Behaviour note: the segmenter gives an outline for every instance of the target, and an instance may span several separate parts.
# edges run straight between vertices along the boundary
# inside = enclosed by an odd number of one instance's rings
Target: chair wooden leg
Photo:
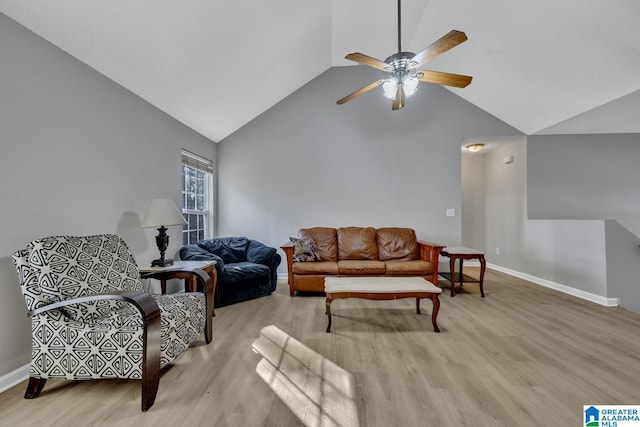
[[[159,385],[160,373],[159,370],[155,375],[148,378],[142,378],[142,411],[146,411],[154,404],[158,389]]]
[[[147,319],[143,340],[142,388],[142,398],[141,407],[142,411],[147,411],[154,403],[158,389],[160,377],[161,337],[161,319],[159,315]]]
[[[35,398],[39,396],[46,382],[45,378],[30,377],[24,397],[26,399],[31,399]]]

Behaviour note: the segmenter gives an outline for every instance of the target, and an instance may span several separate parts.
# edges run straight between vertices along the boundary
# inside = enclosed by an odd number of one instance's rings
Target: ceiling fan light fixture
[[[416,77],[409,75],[407,75],[404,80],[403,85],[406,98],[414,94],[417,90],[418,85],[419,81]]]
[[[484,148],[485,144],[480,143],[476,143],[474,144],[470,144],[465,147],[467,150],[473,153],[476,153],[480,151]]]
[[[385,97],[389,99],[394,99],[396,95],[396,91],[397,87],[396,79],[393,77],[390,78],[385,80],[382,84],[383,92]]]
[[[383,93],[386,98],[391,99],[395,99],[397,92],[398,82],[402,82],[400,84],[403,88],[404,93],[406,98],[412,95],[417,91],[417,87],[419,82],[418,78],[409,74],[407,74],[402,78],[395,76],[390,77],[382,82]]]

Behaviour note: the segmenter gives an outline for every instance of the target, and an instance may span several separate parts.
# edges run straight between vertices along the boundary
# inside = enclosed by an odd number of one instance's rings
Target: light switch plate
[[[454,217],[455,215],[455,209],[449,208],[447,209],[446,210],[446,216],[449,217]]]

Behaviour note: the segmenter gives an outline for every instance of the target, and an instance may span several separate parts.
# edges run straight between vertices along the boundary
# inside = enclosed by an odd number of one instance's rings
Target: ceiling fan
[[[420,81],[463,88],[470,84],[472,77],[463,75],[435,71],[421,70],[416,70],[439,55],[453,48],[467,40],[467,36],[464,32],[453,30],[417,54],[410,52],[403,52],[401,48],[401,0],[398,0],[398,52],[381,61],[361,53],[351,53],[345,56],[346,59],[381,70],[385,73],[385,77],[370,84],[338,100],[336,104],[340,105],[378,86],[382,86],[386,97],[393,100],[392,111],[404,108],[405,98],[410,96],[415,92]]]

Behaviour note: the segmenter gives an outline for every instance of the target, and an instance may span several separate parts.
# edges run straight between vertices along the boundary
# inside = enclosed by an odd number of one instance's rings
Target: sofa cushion
[[[337,262],[340,275],[384,275],[386,271],[385,264],[384,262],[375,260],[341,260]]]
[[[312,227],[314,228],[299,229],[299,236],[301,237],[307,235],[312,237],[318,250],[318,254],[320,261],[338,261],[338,254],[337,233],[335,228],[319,227]]]
[[[390,260],[416,260],[420,258],[416,235],[414,230],[410,228],[380,228],[376,230],[376,235],[378,247],[379,259],[383,261]]]
[[[318,250],[312,236],[306,235],[299,238],[291,237],[290,236],[290,240],[293,244],[293,262],[312,262],[319,261]]]
[[[217,255],[226,263],[234,263],[246,261],[246,252],[248,244],[248,238],[244,237],[223,237],[221,238],[217,238],[199,241],[197,245],[208,251]]]
[[[292,269],[294,274],[300,274],[304,275],[313,274],[324,274],[335,275],[339,274],[337,262],[333,261],[321,261],[312,263],[306,262],[298,263],[294,263]]]
[[[391,276],[401,275],[424,276],[432,274],[433,270],[433,265],[431,262],[419,260],[413,260],[409,261],[385,261],[386,269],[386,275]]]
[[[248,279],[254,279],[262,277],[266,277],[269,282],[270,270],[268,267],[261,264],[246,262],[239,262],[237,263],[229,263],[225,264],[222,274],[221,280],[224,282],[229,283],[239,282]]]
[[[376,241],[376,230],[372,227],[345,227],[337,229],[339,258],[341,260],[378,260],[378,247]]]

